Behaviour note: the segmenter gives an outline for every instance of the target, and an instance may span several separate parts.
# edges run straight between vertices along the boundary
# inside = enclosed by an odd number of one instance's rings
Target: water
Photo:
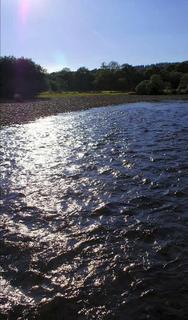
[[[167,103],[141,103],[94,109],[70,114],[61,114],[38,120],[32,123],[3,127],[1,131],[1,184],[0,261],[1,269],[0,307],[1,319],[75,319],[83,320],[100,319],[128,320],[147,319],[188,319],[188,313],[188,185],[188,102],[169,102]]]

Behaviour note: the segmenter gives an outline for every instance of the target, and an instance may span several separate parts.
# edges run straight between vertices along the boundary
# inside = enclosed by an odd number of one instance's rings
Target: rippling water
[[[188,313],[188,131],[188,102],[183,102],[166,103],[142,103],[95,109],[75,113],[61,114],[38,120],[32,123],[1,128],[1,184],[0,261],[1,265],[0,290],[0,319],[77,319],[81,320],[102,319],[126,320],[149,319],[188,319]]]

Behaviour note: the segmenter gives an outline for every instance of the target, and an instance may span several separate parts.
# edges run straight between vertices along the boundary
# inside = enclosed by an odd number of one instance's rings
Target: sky
[[[118,61],[120,64],[127,63],[134,65],[147,64],[162,62],[172,62],[188,60],[188,0],[1,0],[1,55],[12,55],[16,57],[23,57],[31,58],[50,72],[60,70],[66,67],[75,70],[82,66],[92,69],[100,66],[102,62]]]

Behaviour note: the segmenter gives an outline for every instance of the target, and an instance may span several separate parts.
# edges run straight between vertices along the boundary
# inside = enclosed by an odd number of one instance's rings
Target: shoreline
[[[6,126],[16,124],[28,123],[42,117],[46,117],[51,115],[55,115],[59,113],[70,112],[85,110],[92,108],[109,106],[127,103],[148,102],[177,101],[188,101],[188,95],[160,95],[156,96],[117,94],[119,95],[103,95],[98,94],[94,95],[74,96],[69,96],[55,99],[55,98],[47,100],[38,100],[21,102],[0,102],[0,126]]]

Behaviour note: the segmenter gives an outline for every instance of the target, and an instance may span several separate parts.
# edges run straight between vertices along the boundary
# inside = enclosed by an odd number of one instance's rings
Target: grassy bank
[[[188,100],[188,95],[171,95],[153,96],[131,95],[117,92],[87,93],[70,92],[68,93],[64,93],[59,96],[57,95],[44,93],[40,95],[38,99],[34,101],[30,101],[19,103],[18,102],[0,103],[0,124],[3,125],[17,124],[29,122],[41,117],[44,117],[57,114],[59,113],[75,111],[104,106],[115,105],[127,103],[144,102],[149,102],[153,101],[157,102],[171,100]]]
[[[101,91],[83,92],[74,91],[60,92],[62,93],[57,92],[53,92],[45,91],[47,92],[43,92],[37,96],[39,97],[37,98],[48,99],[60,98],[69,97],[83,97],[87,96],[91,97],[96,96],[112,96],[123,95],[130,95],[130,93],[125,93],[117,91]]]

